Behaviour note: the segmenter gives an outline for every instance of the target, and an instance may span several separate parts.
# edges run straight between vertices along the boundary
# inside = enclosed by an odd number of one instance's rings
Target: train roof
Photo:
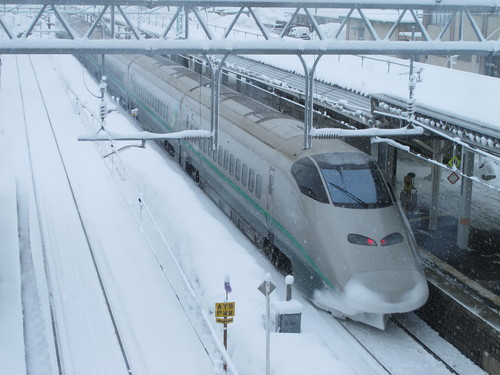
[[[220,88],[220,115],[227,119],[235,119],[235,117],[242,117],[236,121],[230,121],[244,131],[273,148],[292,157],[298,154],[303,149],[303,123],[247,96],[224,86]],[[155,56],[153,61],[145,57],[127,56],[145,68],[153,67],[172,85],[195,100],[200,101],[207,108],[211,108],[210,95],[210,86],[211,80],[192,70],[178,64],[162,56]],[[168,77],[174,77],[175,81],[169,80]]]
[[[303,149],[303,126],[301,122],[243,95],[234,92],[228,95],[222,92],[221,99],[221,112],[230,111],[236,112],[246,120],[235,123],[238,127],[275,149],[290,156],[295,156]]]
[[[342,142],[334,140],[315,140],[315,150],[303,150],[304,136],[303,122],[293,118],[232,89],[221,85],[220,94],[220,115],[245,132],[279,152],[293,159],[300,155],[304,156],[318,152],[324,152],[341,149],[345,151],[354,150],[354,148]],[[147,65],[153,64],[168,80],[168,76],[176,78],[174,82],[168,81],[195,101],[201,101],[203,106],[209,109],[211,105],[210,98],[210,80],[194,71],[178,64],[162,56],[155,56],[154,64],[149,60],[135,57],[136,63]]]

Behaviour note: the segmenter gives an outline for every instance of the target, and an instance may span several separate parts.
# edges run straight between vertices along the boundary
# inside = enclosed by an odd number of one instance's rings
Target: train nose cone
[[[360,311],[389,314],[394,313],[401,313],[414,310],[422,306],[426,301],[428,297],[428,289],[427,282],[423,274],[418,271],[377,271],[356,274],[351,278],[344,289],[345,301],[349,306]]]

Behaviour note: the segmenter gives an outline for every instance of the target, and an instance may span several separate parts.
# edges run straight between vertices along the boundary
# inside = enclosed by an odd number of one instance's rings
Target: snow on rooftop
[[[500,130],[500,125],[498,121],[498,94],[500,90],[500,79],[492,77],[434,66],[427,64],[415,63],[415,69],[420,71],[420,82],[417,83],[415,95],[417,105],[473,122],[478,122],[491,129]],[[324,82],[329,83],[366,96],[382,93],[406,101],[409,96],[408,82],[409,78],[409,61],[381,56],[364,57],[358,56],[330,56],[322,57],[316,68],[316,79]],[[301,62],[296,56],[285,57],[273,55],[251,55],[250,58],[303,76],[303,68]],[[304,56],[312,66],[313,56]]]
[[[364,9],[362,11],[368,20],[376,22],[381,22],[385,23],[390,22],[396,22],[402,13],[402,11],[394,9]],[[349,13],[349,9],[321,9],[319,15],[323,18],[332,18],[332,20],[336,19],[341,23]],[[406,12],[400,22],[405,23],[415,23],[414,19],[410,12]],[[351,19],[356,19],[358,20],[362,18],[359,12],[356,9],[350,16]],[[300,14],[305,14],[305,11],[301,10]],[[317,15],[313,12],[313,16]]]

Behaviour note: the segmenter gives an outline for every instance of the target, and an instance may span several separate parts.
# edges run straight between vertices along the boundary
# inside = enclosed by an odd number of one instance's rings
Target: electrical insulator
[[[101,94],[103,96],[107,89],[107,82],[106,84],[107,77],[102,75],[100,84],[99,86]]]
[[[106,101],[102,101],[101,100],[99,109],[100,115],[101,120],[104,120],[108,112],[107,107],[107,103]]]

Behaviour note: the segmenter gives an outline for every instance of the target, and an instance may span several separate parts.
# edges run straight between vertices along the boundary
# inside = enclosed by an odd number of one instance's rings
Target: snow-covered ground
[[[149,144],[145,149],[130,149],[117,156],[106,158],[108,172],[104,173],[104,164],[91,144],[83,144],[76,141],[76,134],[99,130],[100,122],[90,119],[81,104],[97,112],[97,100],[89,95],[83,85],[82,70],[72,57],[35,57],[37,69],[44,82],[50,81],[50,94],[45,95],[48,101],[57,103],[61,113],[52,115],[65,120],[58,132],[63,153],[69,155],[68,169],[76,187],[76,195],[83,204],[83,216],[90,219],[93,234],[106,253],[102,257],[108,280],[113,280],[114,297],[118,302],[118,320],[124,322],[122,326],[136,366],[149,374],[162,373],[163,368],[181,368],[188,360],[191,365],[199,359],[190,349],[180,354],[171,347],[173,341],[177,347],[198,347],[198,340],[172,330],[178,327],[179,315],[173,311],[173,304],[162,305],[170,288],[160,273],[160,267],[152,258],[151,245],[159,258],[167,257],[163,239],[150,235],[156,227],[160,230],[197,296],[201,307],[211,319],[212,328],[220,340],[223,328],[214,322],[214,303],[225,300],[224,279],[229,276],[233,291],[229,298],[237,304],[235,321],[229,328],[229,352],[241,374],[260,374],[265,372],[265,299],[257,289],[268,271],[279,288],[272,295],[273,314],[277,302],[283,299],[283,279],[229,221],[178,167]],[[335,372],[346,374],[363,374],[382,373],[380,368],[357,344],[334,319],[318,311],[296,294],[297,299],[304,304],[302,334],[271,334],[271,374],[328,374]],[[8,56],[4,59],[0,109],[5,119],[0,128],[0,155],[4,174],[15,175],[21,192],[29,190],[30,178],[26,169],[22,111],[18,103],[15,56]],[[388,353],[382,348],[380,356],[390,364],[391,372],[403,374],[419,374],[424,367],[427,373],[448,374],[447,370],[424,352],[395,352],[395,348]],[[8,374],[23,373],[23,354],[11,355],[14,348],[11,340],[2,335],[0,350],[6,360],[2,365],[12,370]],[[107,128],[123,132],[133,128],[133,124],[120,113],[108,115]],[[62,77],[78,94],[79,106],[69,101],[56,76]],[[146,233],[151,244],[130,241],[132,213],[136,220],[134,233]],[[376,332],[368,330],[363,334],[387,345],[394,344],[394,335],[378,336]],[[42,336],[28,336],[24,345],[28,348],[37,348],[34,342]],[[6,211],[2,210],[1,223],[15,221]],[[48,309],[42,286],[38,285],[45,314]],[[58,232],[57,223],[51,230],[56,238],[65,234]],[[43,117],[40,111],[31,110],[31,117]],[[87,77],[87,84],[97,93],[96,85]],[[482,373],[469,363],[469,373]],[[15,287],[9,296],[19,300]],[[96,147],[105,153],[108,146],[102,144]],[[43,360],[31,358],[28,366]],[[2,268],[1,281],[8,275]],[[102,321],[95,321],[95,328],[101,327]],[[116,181],[110,186],[110,173]],[[38,353],[30,352],[28,356],[35,357]],[[51,322],[45,321],[46,331]],[[39,175],[35,182],[44,180]]]
[[[97,120],[98,102],[84,88],[82,69],[70,56],[36,57],[39,74],[51,82],[49,98],[61,108],[58,117],[64,120],[60,136],[69,159],[78,194],[100,248],[107,249],[102,257],[108,277],[112,282],[119,315],[126,333],[138,373],[160,374],[167,368],[182,374],[189,374],[187,367],[207,362],[205,354],[194,355],[191,349],[199,348],[199,339],[185,332],[194,330],[178,322],[185,319],[176,300],[171,299],[172,289],[157,263],[167,264],[171,250],[196,296],[201,310],[208,318],[219,342],[222,336],[222,327],[214,322],[214,303],[225,300],[224,279],[229,276],[233,291],[228,298],[237,304],[235,322],[229,326],[229,352],[241,374],[265,374],[265,300],[257,288],[269,271],[278,287],[272,296],[273,315],[277,303],[284,298],[284,280],[230,222],[179,168],[175,163],[166,159],[151,143],[144,149],[130,149],[103,162],[97,155],[109,152],[109,145],[82,144],[76,141],[76,135],[98,130],[100,125]],[[27,351],[26,362],[31,373],[56,374],[51,351],[40,347],[40,343],[50,342],[50,322],[40,320],[26,321],[29,315],[24,310],[26,333],[22,332],[18,263],[15,237],[12,232],[17,220],[13,215],[13,181],[17,181],[18,205],[21,209],[21,221],[30,218],[30,224],[36,226],[26,150],[23,114],[19,99],[15,56],[5,56],[3,60],[0,96],[0,170],[2,177],[0,188],[0,227],[2,259],[10,259],[0,263],[0,301],[12,301],[8,308],[0,302],[0,373],[25,374],[23,341]],[[384,372],[331,317],[317,310],[296,294],[296,298],[304,305],[302,334],[271,334],[271,374],[375,374]],[[391,333],[382,335],[365,327],[358,327],[386,363],[394,374],[449,374],[447,370],[425,353],[400,344]],[[40,255],[34,254],[39,300],[41,312],[36,317],[47,317],[48,304],[42,276],[44,272]],[[107,129],[123,132],[135,127],[122,112],[108,115]],[[383,87],[373,71],[361,80],[360,92],[375,92],[365,86],[393,88],[385,77]],[[453,357],[463,373],[479,375],[483,372],[451,349]],[[347,72],[326,67],[325,72],[347,80],[352,87],[353,78],[359,76],[359,69]],[[55,220],[51,229],[54,237],[65,236],[65,232]],[[416,174],[422,184],[429,172],[426,168]],[[96,95],[99,90],[87,75],[86,83]],[[44,113],[28,108],[30,118],[42,117]],[[406,90],[408,78],[403,76],[397,83]],[[498,192],[494,191],[488,202],[498,202]],[[436,337],[436,344],[447,348],[448,344]],[[204,317],[202,313],[194,325],[203,325]],[[86,329],[99,329],[103,323],[97,320],[94,326]],[[90,118],[83,106],[94,112],[95,118]],[[67,85],[76,93],[65,94]],[[106,350],[105,345],[98,345],[94,350]],[[217,363],[209,373],[220,371]],[[39,228],[31,228],[36,239]],[[82,346],[91,345],[89,341],[82,340]],[[475,100],[481,94],[471,95],[471,101]],[[75,358],[75,364],[87,358]],[[49,190],[52,181],[45,180]],[[3,237],[6,229],[11,236]],[[42,327],[43,333],[33,327]],[[81,373],[77,367],[72,373]],[[196,333],[205,331],[197,327]],[[498,179],[492,183],[498,187]]]
[[[82,70],[72,57],[54,57],[35,57],[36,65],[45,82],[50,81],[50,93],[46,93],[47,101],[58,102],[64,126],[59,130],[66,154],[70,155],[68,166],[76,187],[76,195],[82,199],[83,214],[90,219],[95,238],[106,251],[104,267],[117,290],[114,294],[119,306],[119,319],[131,324],[122,326],[129,338],[133,358],[143,357],[134,365],[150,374],[161,373],[162,369],[196,363],[192,350],[199,345],[197,340],[177,331],[180,315],[173,312],[174,302],[162,306],[169,288],[152,256],[150,245],[163,257],[163,240],[148,234],[151,244],[144,246],[131,239],[132,233],[148,233],[159,228],[196,293],[201,307],[213,320],[214,303],[224,300],[224,278],[229,276],[233,290],[229,298],[237,304],[235,321],[229,328],[229,353],[242,374],[265,373],[265,300],[257,288],[269,271],[278,287],[272,296],[273,315],[277,301],[283,298],[283,279],[205,196],[196,187],[173,162],[167,160],[151,144],[144,149],[130,149],[117,156],[107,158],[107,167],[117,184],[109,186],[109,175],[103,172],[104,164],[91,144],[83,144],[76,141],[76,134],[99,130],[99,121],[88,119],[88,115],[81,105],[97,110],[97,100],[89,95],[83,86]],[[272,333],[272,374],[328,374],[334,371],[344,374],[381,373],[381,369],[332,318],[318,311],[297,295],[304,306],[302,335]],[[8,55],[4,60],[1,96],[1,110],[3,114],[11,113],[1,125],[1,144],[0,153],[4,168],[16,176],[20,191],[26,191],[31,179],[27,174],[22,131],[23,121],[16,85],[16,58]],[[431,373],[448,374],[447,370],[424,353],[415,352],[412,356],[392,351],[380,354],[390,365],[394,373],[411,374],[408,369],[415,368],[415,374],[421,373],[414,363],[421,363]],[[133,124],[120,113],[108,115],[107,128],[123,132],[133,128]],[[23,373],[22,355],[18,353],[2,364],[16,370],[8,373]],[[78,93],[79,105],[69,101],[59,83],[60,77]],[[14,348],[11,340],[2,335],[0,352],[9,354]],[[52,237],[63,236],[65,226],[52,222]],[[43,311],[48,309],[43,287],[39,285]],[[389,335],[377,338],[390,347],[394,337]],[[190,347],[180,355],[170,346],[174,342],[176,347]],[[221,326],[212,321],[212,329],[222,338]],[[43,111],[30,110],[33,118],[42,118]],[[2,220],[9,222],[15,219],[2,210]],[[135,232],[130,226],[131,213],[136,217]],[[13,288],[10,297],[19,299],[19,291]],[[97,89],[87,76],[87,83],[97,94]],[[27,348],[37,348],[33,342],[25,342]],[[35,334],[25,340],[41,340]],[[482,372],[468,363],[473,372]],[[105,153],[106,145],[96,146]],[[20,311],[13,315],[19,322]],[[73,110],[83,113],[79,119]],[[104,323],[95,321],[95,329]],[[39,176],[35,180],[43,182],[44,178]],[[41,361],[29,360],[28,365]],[[46,331],[51,322],[45,321]],[[154,218],[154,226],[147,212]],[[7,276],[2,267],[2,278]],[[46,178],[48,184],[56,183]],[[123,195],[117,193],[117,187]]]

